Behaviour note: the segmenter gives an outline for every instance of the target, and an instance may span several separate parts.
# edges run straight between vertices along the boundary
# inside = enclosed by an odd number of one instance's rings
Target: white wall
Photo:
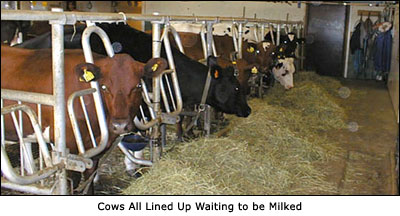
[[[304,21],[306,4],[301,4],[301,8],[297,8],[297,3],[291,3],[292,5],[285,3],[259,2],[247,1],[143,1],[143,14],[151,14],[154,12],[158,12],[162,15],[186,15],[190,16],[194,15],[199,16],[243,17],[243,7],[245,7],[245,17],[250,18],[254,18],[254,14],[256,14],[257,18],[261,18],[279,20],[286,20],[287,13],[289,13],[289,20],[294,21]]]

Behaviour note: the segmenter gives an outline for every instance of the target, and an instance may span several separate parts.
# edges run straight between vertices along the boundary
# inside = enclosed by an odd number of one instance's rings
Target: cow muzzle
[[[238,117],[248,117],[251,113],[251,109],[248,105],[246,108],[240,110],[237,114]]]
[[[115,134],[121,134],[129,132],[132,130],[132,126],[129,122],[128,120],[122,119],[113,119],[112,121],[111,119],[110,127],[109,125],[111,131]]]

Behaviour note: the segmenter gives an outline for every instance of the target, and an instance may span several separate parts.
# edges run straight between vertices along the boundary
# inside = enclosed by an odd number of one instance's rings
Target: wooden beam
[[[358,16],[362,16],[361,15],[365,17],[372,16],[381,16],[381,11],[376,11],[362,10],[358,10]]]

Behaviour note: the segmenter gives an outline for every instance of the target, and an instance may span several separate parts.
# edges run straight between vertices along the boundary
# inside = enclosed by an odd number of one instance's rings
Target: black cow
[[[17,33],[22,32],[23,38],[25,41],[27,32],[30,26],[30,22],[28,21],[1,21],[1,43],[7,44],[11,44],[11,43],[16,35]]]
[[[277,58],[281,59],[286,58],[295,58],[295,51],[298,44],[304,43],[304,39],[300,39],[296,37],[295,33],[291,32],[290,32],[286,35],[280,35],[280,44],[276,48],[275,54]],[[265,41],[270,41],[272,42],[271,32],[269,32],[264,38]],[[273,32],[275,41],[276,41],[277,36],[276,32]]]

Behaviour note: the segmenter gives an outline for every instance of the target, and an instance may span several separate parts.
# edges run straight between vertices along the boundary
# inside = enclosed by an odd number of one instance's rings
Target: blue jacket
[[[391,58],[392,44],[392,37],[391,32],[392,30],[381,33],[379,33],[375,40],[374,47],[375,45],[374,54],[374,62],[375,70],[377,71],[381,71],[386,72],[390,71]]]

